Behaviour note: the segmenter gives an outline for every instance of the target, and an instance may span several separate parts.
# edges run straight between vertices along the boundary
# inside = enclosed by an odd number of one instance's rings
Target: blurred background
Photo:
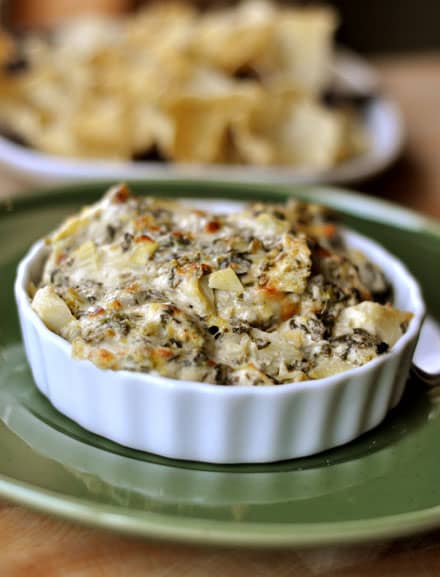
[[[440,165],[437,152],[440,146],[440,133],[434,121],[440,104],[440,35],[437,30],[440,19],[440,0],[330,0],[316,1],[302,0],[292,1],[283,0],[287,4],[315,5],[320,3],[334,5],[340,16],[340,23],[335,41],[365,56],[367,61],[380,78],[380,91],[389,97],[400,107],[405,123],[406,140],[404,152],[397,163],[390,169],[374,178],[356,184],[356,188],[374,195],[384,197],[433,216],[440,217]],[[24,0],[0,0],[0,15],[3,25],[16,32],[49,27],[86,13],[122,14],[149,3],[141,0]],[[200,7],[205,8],[238,3],[232,0],[194,0]],[[160,0],[161,5],[168,0]]]
[[[435,49],[440,47],[440,37],[438,24],[440,17],[440,2],[436,0],[335,0],[331,3],[339,9],[342,16],[342,23],[339,32],[340,41],[358,51],[369,53],[398,52],[410,52]]]
[[[330,0],[325,2],[333,5],[339,10],[341,17],[341,25],[338,32],[338,41],[360,52],[371,54],[405,52],[418,52],[440,48],[439,22],[440,18],[440,2],[436,0],[340,0]],[[134,0],[41,0],[37,2],[33,0],[10,0],[3,3],[3,21],[17,28],[52,24],[65,18],[89,11],[101,11],[117,13],[133,9],[145,3]],[[223,5],[234,3],[216,0],[199,0],[196,4],[203,6]],[[318,3],[303,0],[295,3],[310,4]]]

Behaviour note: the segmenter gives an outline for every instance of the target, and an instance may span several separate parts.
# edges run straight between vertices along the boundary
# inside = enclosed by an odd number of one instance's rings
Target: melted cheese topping
[[[153,372],[167,377],[226,385],[272,385],[323,377],[361,365],[388,350],[405,330],[411,314],[395,310],[386,302],[391,293],[382,272],[363,255],[344,246],[332,216],[322,207],[291,201],[286,205],[255,204],[240,212],[225,215],[213,214],[170,201],[133,196],[124,185],[115,186],[98,202],[65,221],[48,240],[51,250],[32,306],[50,329],[72,342],[73,355],[80,359],[88,359],[101,368]]]

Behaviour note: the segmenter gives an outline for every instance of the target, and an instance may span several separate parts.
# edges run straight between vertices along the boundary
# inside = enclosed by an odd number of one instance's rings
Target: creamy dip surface
[[[231,214],[216,214],[166,199],[134,196],[125,185],[117,185],[109,190],[101,200],[65,221],[47,240],[50,252],[39,285],[30,287],[33,308],[49,329],[71,342],[74,358],[90,360],[100,368],[155,373],[165,377],[223,385],[275,385],[325,377],[359,366],[387,352],[404,332],[412,315],[390,306],[391,290],[383,272],[363,254],[347,247],[333,215],[323,207],[291,200],[286,204],[254,204]]]

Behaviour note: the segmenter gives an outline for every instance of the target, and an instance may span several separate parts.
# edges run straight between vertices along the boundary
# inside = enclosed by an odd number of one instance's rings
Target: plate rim
[[[277,523],[265,524],[242,521],[238,523],[211,519],[178,517],[167,514],[136,510],[123,507],[102,504],[92,500],[63,495],[0,473],[0,496],[42,512],[53,514],[64,519],[125,534],[191,544],[219,546],[281,548],[293,546],[309,546],[346,544],[406,536],[435,528],[440,525],[440,505],[395,515],[345,521],[306,523]],[[195,187],[194,196],[201,194],[206,186],[212,194],[235,194],[242,199],[250,199],[256,195],[274,195],[274,199],[294,193],[300,197],[319,202],[327,203],[334,208],[343,208],[346,213],[359,216],[378,222],[390,223],[391,216],[398,221],[400,229],[432,236],[440,243],[440,221],[423,215],[388,201],[330,186],[272,186],[265,184],[247,184],[240,182],[214,182],[183,179],[179,181],[147,180],[134,180],[127,183],[152,189],[158,186],[169,190]],[[59,200],[65,195],[71,200],[77,195],[109,186],[109,181],[79,183],[32,191],[11,199],[18,208],[37,203],[45,198]],[[0,217],[8,214],[8,207],[0,205]]]
[[[15,205],[20,208],[37,203],[45,198],[69,196],[69,198],[95,190],[104,189],[121,182],[129,186],[167,189],[163,194],[167,194],[168,190],[179,189],[186,193],[194,187],[200,190],[200,194],[190,192],[190,197],[215,198],[215,194],[228,195],[224,198],[248,201],[257,199],[277,202],[287,196],[295,195],[302,200],[322,203],[335,210],[341,209],[352,216],[384,224],[392,224],[394,219],[398,219],[400,229],[411,232],[428,234],[440,238],[440,219],[422,213],[389,200],[342,186],[323,183],[287,183],[273,184],[265,182],[190,178],[182,177],[180,178],[131,178],[125,179],[115,178],[40,185],[33,188],[29,186],[22,191],[0,198],[0,216],[8,214]],[[208,193],[204,188],[211,189]]]
[[[176,542],[195,545],[250,548],[277,548],[352,544],[405,537],[438,528],[440,521],[440,505],[425,509],[383,517],[334,522],[300,523],[277,523],[265,524],[242,521],[237,523],[200,518],[180,518],[171,515],[131,509],[98,503],[88,499],[82,499],[70,496],[58,496],[56,492],[41,488],[35,488],[31,485],[0,474],[0,496],[20,505],[25,505],[38,512],[54,515],[65,520],[72,521],[88,526],[130,536],[147,537],[162,541]]]

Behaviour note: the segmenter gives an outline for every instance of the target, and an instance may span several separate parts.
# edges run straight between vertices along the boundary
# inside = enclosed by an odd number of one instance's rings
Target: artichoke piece
[[[209,279],[209,288],[234,292],[243,292],[243,286],[240,281],[237,275],[233,270],[234,269],[228,267],[228,268],[216,271],[210,274]]]
[[[69,308],[62,298],[58,296],[52,286],[46,286],[37,290],[31,305],[33,309],[48,328],[52,331],[60,335],[64,333],[71,322],[75,320]]]

